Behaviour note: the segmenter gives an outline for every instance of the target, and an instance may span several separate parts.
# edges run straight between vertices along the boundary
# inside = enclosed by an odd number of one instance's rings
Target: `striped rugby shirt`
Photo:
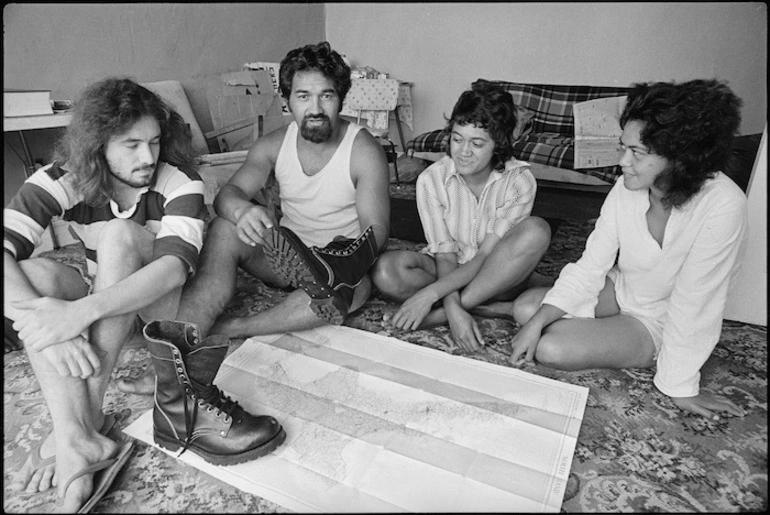
[[[428,245],[423,251],[430,254],[443,253],[455,253],[459,265],[469,262],[476,254],[486,235],[491,232],[501,238],[511,228],[531,214],[536,192],[536,181],[529,168],[528,163],[514,159],[507,161],[502,172],[493,170],[478,201],[462,176],[457,173],[452,158],[447,155],[419,174],[416,185],[416,197],[418,210]]]
[[[166,162],[159,165],[154,184],[137,190],[137,204],[122,213],[114,201],[104,206],[94,207],[85,203],[82,196],[74,187],[74,175],[54,162],[38,170],[28,178],[4,210],[4,247],[18,260],[27,259],[41,242],[43,234],[54,216],[59,216],[69,225],[69,229],[85,246],[89,273],[96,274],[96,248],[101,228],[109,221],[116,218],[132,220],[156,235],[152,260],[164,255],[176,255],[186,264],[189,275],[195,272],[203,240],[205,207],[203,202],[204,184],[196,173],[186,173]]]

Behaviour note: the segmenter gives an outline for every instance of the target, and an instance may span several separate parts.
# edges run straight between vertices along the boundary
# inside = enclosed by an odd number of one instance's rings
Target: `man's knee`
[[[74,269],[50,259],[44,258],[31,258],[18,262],[19,267],[37,291],[44,296],[69,300],[81,298],[88,294],[88,286],[80,274]]]
[[[114,219],[106,223],[100,230],[97,251],[101,259],[106,254],[126,259],[133,255],[142,256],[145,260],[150,257],[146,254],[151,254],[154,240],[154,236],[149,230],[132,220]]]

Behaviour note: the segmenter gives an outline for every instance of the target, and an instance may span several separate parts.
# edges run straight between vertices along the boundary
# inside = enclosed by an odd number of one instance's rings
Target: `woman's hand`
[[[101,368],[101,362],[94,348],[81,336],[78,336],[73,339],[52,345],[45,348],[40,352],[56,370],[60,375],[65,377],[70,376],[84,379],[93,375],[97,375]]]
[[[391,320],[391,323],[398,328],[406,330],[416,330],[431,310],[434,303],[438,300],[438,296],[428,286],[418,291],[403,303]]]
[[[725,412],[740,417],[745,416],[745,411],[724,396],[702,391],[694,397],[671,397],[674,404],[684,411],[695,413],[717,421],[720,417],[713,412]]]
[[[542,329],[539,324],[528,323],[521,327],[519,331],[514,337],[512,341],[512,353],[509,361],[512,365],[517,366],[523,361],[530,362],[534,360],[535,353],[542,333]]]
[[[88,313],[83,313],[83,309],[78,309],[77,301],[69,301],[48,297],[41,297],[12,303],[13,307],[18,309],[20,313],[12,326],[19,333],[19,337],[25,345],[36,351],[41,351],[51,345],[70,340],[78,336],[88,328],[93,321]]]
[[[475,319],[459,305],[449,307],[445,306],[447,317],[453,339],[464,351],[469,352],[475,351],[485,344],[482,334]]]

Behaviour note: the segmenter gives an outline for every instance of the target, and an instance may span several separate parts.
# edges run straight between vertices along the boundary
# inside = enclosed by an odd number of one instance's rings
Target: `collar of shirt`
[[[445,188],[453,178],[462,184],[468,186],[465,180],[457,171],[454,162],[450,157],[446,168],[447,172],[444,182]],[[503,177],[503,173],[493,169],[486,182],[485,189],[488,185],[493,183]],[[506,173],[508,170],[508,164],[506,164]]]

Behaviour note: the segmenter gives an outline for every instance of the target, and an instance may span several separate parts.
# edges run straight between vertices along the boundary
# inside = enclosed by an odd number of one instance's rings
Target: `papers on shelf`
[[[626,100],[626,96],[603,98],[573,104],[573,111],[575,130],[574,159],[574,169],[592,168],[618,165],[620,158],[619,138],[622,132],[619,122]]]
[[[4,89],[4,104],[3,113],[4,117],[36,116],[37,115],[52,115],[54,112],[51,105],[51,90],[30,90]]]

